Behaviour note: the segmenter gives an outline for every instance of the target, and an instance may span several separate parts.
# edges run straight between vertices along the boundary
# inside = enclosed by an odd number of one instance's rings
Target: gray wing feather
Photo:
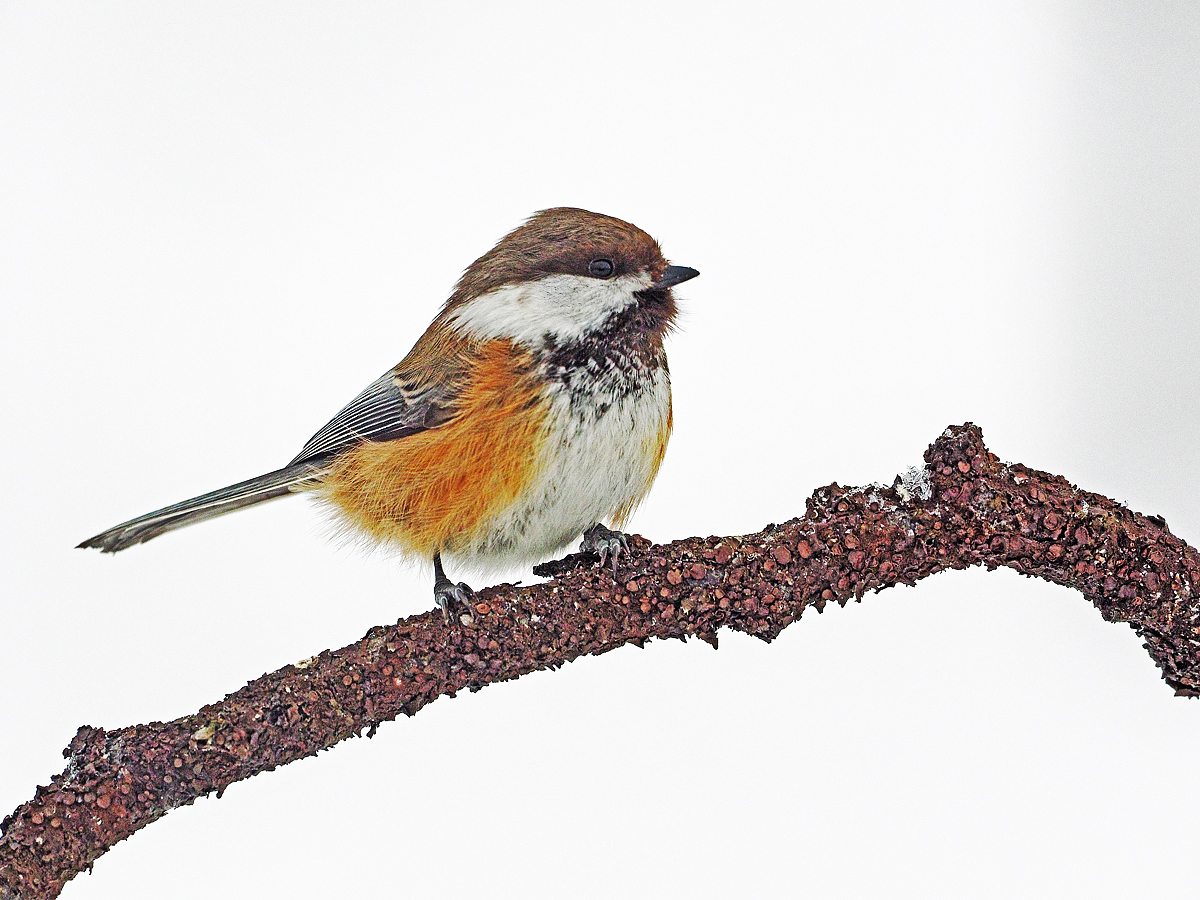
[[[331,459],[342,451],[367,441],[385,441],[420,432],[444,423],[454,416],[455,383],[451,378],[424,384],[409,383],[394,369],[372,383],[311,438],[296,458],[283,469],[169,506],[121,524],[78,545],[113,553],[178,528],[293,493],[317,487],[326,473]]]
[[[425,386],[419,389],[413,389],[402,384],[394,369],[372,383],[313,436],[289,465],[314,461],[333,456],[344,450],[367,441],[385,441],[410,435],[442,424],[453,416],[452,389],[448,386]]]

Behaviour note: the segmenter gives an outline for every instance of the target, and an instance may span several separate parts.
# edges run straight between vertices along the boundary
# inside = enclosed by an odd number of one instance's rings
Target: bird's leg
[[[607,558],[611,558],[614,579],[616,575],[619,555],[629,556],[629,545],[627,536],[619,531],[610,530],[601,523],[597,523],[584,532],[580,548],[580,552],[596,552],[600,558],[600,565],[603,566]]]
[[[467,584],[462,582],[455,584],[448,579],[444,571],[439,553],[435,553],[433,559],[435,579],[434,594],[435,603],[442,610],[445,620],[449,622],[451,605],[467,606],[474,592]]]

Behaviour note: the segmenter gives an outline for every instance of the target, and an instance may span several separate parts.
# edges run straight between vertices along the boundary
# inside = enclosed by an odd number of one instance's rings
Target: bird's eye
[[[605,259],[597,259],[590,262],[588,270],[590,275],[597,278],[604,279],[609,278],[614,272],[615,268],[611,260]]]

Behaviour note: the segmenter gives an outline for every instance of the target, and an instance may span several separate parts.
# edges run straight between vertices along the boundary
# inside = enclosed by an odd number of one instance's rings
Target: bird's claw
[[[607,559],[611,559],[614,578],[616,577],[618,559],[622,554],[627,557],[630,552],[628,537],[624,533],[608,529],[602,524],[598,523],[584,532],[580,547],[580,552],[593,552],[599,555],[600,566],[603,567]]]
[[[469,605],[474,593],[470,586],[462,582],[456,584],[446,579],[435,580],[434,591],[435,604],[442,610],[445,621],[450,622],[451,607],[456,605],[460,607],[465,607]]]

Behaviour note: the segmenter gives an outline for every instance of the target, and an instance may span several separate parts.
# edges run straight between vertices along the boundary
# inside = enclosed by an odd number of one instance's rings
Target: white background
[[[978,422],[991,449],[1166,518],[1177,535],[1200,541],[1200,375],[1192,358],[1200,335],[1200,13],[1197,3],[788,2],[770,4],[358,3],[6,3],[0,13],[0,369],[5,487],[0,533],[0,814],[62,768],[61,751],[79,724],[114,727],[186,714],[257,676],[430,606],[431,574],[334,543],[315,506],[293,499],[186,530],[111,558],[72,549],[79,540],[130,516],[280,466],[342,404],[406,353],[466,265],[533,210],[578,204],[637,222],[703,276],[680,289],[686,315],[670,345],[678,424],[659,482],[632,527],[656,539],[747,532],[800,513],[815,486],[892,480],[950,423]],[[148,897],[500,896],[1125,897],[1194,893],[1200,805],[1200,701],[1174,698],[1129,628],[1106,624],[1080,595],[1006,571],[952,573],[802,620],[771,646],[746,638],[629,648],[454,700],[174,813],[113,850],[64,891],[71,900]]]

